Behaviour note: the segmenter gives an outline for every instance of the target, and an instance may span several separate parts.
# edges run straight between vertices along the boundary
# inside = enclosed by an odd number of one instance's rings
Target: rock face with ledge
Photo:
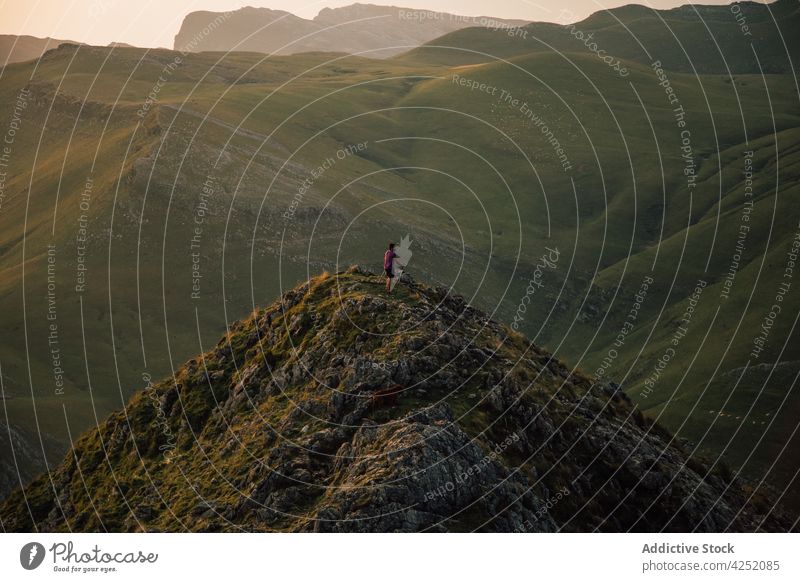
[[[792,524],[764,491],[737,480],[724,467],[695,458],[685,445],[640,413],[617,384],[595,384],[510,329],[494,322],[453,293],[406,280],[387,296],[380,277],[354,268],[336,275],[325,274],[285,293],[278,301],[233,325],[217,346],[183,365],[173,378],[145,387],[121,410],[81,437],[59,466],[9,496],[0,509],[5,531],[340,531],[344,532],[479,531],[786,531]],[[389,401],[374,396],[392,386],[398,394]]]

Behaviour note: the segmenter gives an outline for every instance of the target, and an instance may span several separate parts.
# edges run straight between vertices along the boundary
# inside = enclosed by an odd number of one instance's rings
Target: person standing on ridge
[[[394,251],[395,243],[390,242],[387,250],[384,255],[384,270],[386,278],[386,289],[387,293],[391,293],[391,282],[394,277],[393,266],[393,262],[397,255]]]

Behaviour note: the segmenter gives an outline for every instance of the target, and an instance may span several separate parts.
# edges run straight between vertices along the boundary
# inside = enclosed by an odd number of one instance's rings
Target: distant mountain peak
[[[42,38],[26,35],[0,35],[0,67],[13,63],[26,61],[39,58],[49,50],[55,49],[64,44],[79,44],[71,41],[48,38]]]
[[[372,4],[355,3],[344,7],[324,8],[312,19],[305,19],[285,11],[248,7],[225,13],[202,11],[189,13],[175,38],[175,49],[182,49],[190,45],[193,52],[208,50],[219,51],[236,50],[284,54],[319,51],[334,52],[365,53],[373,57],[388,57],[422,44],[449,32],[481,24],[481,20],[446,13]],[[491,22],[493,26],[521,26],[525,21],[484,17],[483,22]],[[414,18],[421,13],[436,14],[436,18]]]

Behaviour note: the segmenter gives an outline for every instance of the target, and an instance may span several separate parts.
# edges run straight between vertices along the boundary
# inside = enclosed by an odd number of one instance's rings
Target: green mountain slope
[[[182,361],[211,348],[230,324],[316,272],[358,263],[377,269],[387,239],[413,238],[412,275],[453,288],[496,320],[514,326],[563,360],[621,383],[637,405],[713,460],[722,459],[748,478],[774,484],[790,502],[798,498],[792,479],[800,463],[795,453],[797,344],[793,337],[799,290],[791,288],[758,357],[749,356],[775,300],[797,232],[799,107],[795,77],[776,73],[686,74],[679,63],[658,75],[647,62],[625,61],[626,77],[578,45],[565,56],[536,50],[519,55],[520,39],[504,35],[490,37],[507,62],[486,62],[472,51],[450,65],[429,48],[384,61],[318,53],[282,57],[64,46],[35,63],[14,64],[2,70],[0,119],[12,119],[20,91],[30,90],[8,166],[0,212],[0,327],[13,341],[0,344],[5,411],[18,434],[47,433],[67,447],[70,440],[125,404],[144,379],[168,376]],[[706,283],[675,356],[648,385],[672,341],[700,280]],[[645,280],[653,279],[622,345],[615,344]],[[53,284],[58,362],[54,359],[48,292]],[[769,5],[784,20],[792,16],[786,2]],[[682,130],[690,130],[691,155],[684,157]],[[750,230],[737,250],[744,215]],[[542,256],[559,256],[555,264],[542,263]],[[607,26],[608,15],[590,21]],[[45,464],[57,462],[46,449]]]
[[[636,4],[600,11],[581,21],[567,24],[533,23],[519,29],[489,29],[471,28],[452,32],[396,58],[426,63],[435,62],[452,65],[491,61],[497,58],[505,59],[535,52],[586,52],[609,62],[634,61],[647,65],[657,61],[670,70],[702,74],[729,74],[786,73],[797,70],[798,41],[795,32],[800,22],[800,10],[793,0],[778,0],[768,4],[753,2],[736,2],[735,7],[688,4],[671,10],[656,10]],[[565,11],[564,17],[568,20],[569,12]]]

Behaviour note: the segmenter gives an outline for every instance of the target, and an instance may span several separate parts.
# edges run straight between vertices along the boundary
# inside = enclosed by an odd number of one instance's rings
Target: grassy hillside
[[[570,22],[568,9],[562,15],[564,24],[532,23],[520,29],[489,29],[471,28],[452,32],[396,58],[427,63],[434,62],[452,65],[491,61],[498,58],[506,59],[535,52],[570,52],[581,51],[614,61],[635,61],[648,66],[657,60],[671,70],[697,74],[786,73],[797,70],[798,63],[794,57],[800,47],[795,32],[800,22],[800,10],[794,0],[780,0],[767,4],[752,2],[736,2],[736,8],[688,4],[671,10],[657,10],[634,4],[597,12],[580,22]]]
[[[2,70],[0,119],[11,119],[20,90],[30,90],[11,153],[0,213],[0,325],[6,341],[0,347],[5,409],[22,434],[35,434],[37,426],[64,443],[122,404],[148,378],[166,377],[178,363],[209,348],[229,324],[316,272],[356,263],[377,269],[386,241],[409,234],[414,241],[411,271],[418,279],[452,285],[474,304],[591,374],[616,350],[603,375],[621,382],[638,405],[712,457],[721,456],[750,477],[786,485],[800,462],[791,452],[798,401],[794,384],[800,357],[793,337],[799,290],[790,288],[759,357],[750,357],[760,325],[770,313],[797,230],[800,117],[796,82],[790,73],[753,72],[744,60],[735,74],[691,74],[677,61],[658,76],[649,63],[629,54],[625,77],[579,45],[562,54],[524,48],[518,38],[469,30],[461,38],[476,50],[508,57],[491,63],[477,54],[424,48],[386,62],[322,53],[267,58],[252,53],[199,53],[63,46],[37,63],[13,64]],[[646,383],[670,346],[699,280],[706,282],[676,355],[646,392]],[[622,345],[614,344],[646,278],[654,280]],[[52,344],[48,282],[55,294],[56,344]],[[787,2],[769,5],[783,19],[794,18]],[[606,14],[586,21],[597,27],[616,27]],[[745,213],[749,230],[739,253],[736,246]],[[690,131],[690,156],[683,158],[683,130]],[[745,184],[745,164],[752,169],[752,184]],[[636,11],[615,16],[640,21]],[[725,283],[737,255],[732,285]],[[543,268],[542,255],[559,258]],[[650,31],[651,46],[665,47]],[[542,284],[530,294],[531,278]]]

